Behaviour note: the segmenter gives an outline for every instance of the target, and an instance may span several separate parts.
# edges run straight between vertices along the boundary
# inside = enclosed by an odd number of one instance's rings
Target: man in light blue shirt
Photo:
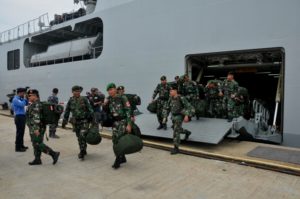
[[[28,104],[28,102],[24,97],[26,90],[25,88],[18,88],[17,91],[17,95],[13,98],[12,103],[13,108],[14,112],[16,129],[16,133],[15,150],[17,152],[24,152],[29,148],[25,146],[24,145],[24,136],[26,121],[25,110],[25,106],[29,105]]]

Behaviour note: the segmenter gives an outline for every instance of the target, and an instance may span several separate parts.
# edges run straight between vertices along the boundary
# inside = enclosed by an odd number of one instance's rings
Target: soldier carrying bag
[[[62,105],[55,104],[47,102],[41,102],[42,107],[41,110],[41,119],[42,123],[46,125],[49,124],[57,124],[64,109]]]

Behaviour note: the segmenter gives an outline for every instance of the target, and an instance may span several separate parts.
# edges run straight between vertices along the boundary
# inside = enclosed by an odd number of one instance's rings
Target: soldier
[[[249,96],[248,91],[247,89],[243,87],[239,87],[238,90],[237,94],[235,98],[236,102],[237,115],[246,117],[245,116],[249,115]]]
[[[131,133],[132,129],[132,123],[130,109],[130,104],[126,96],[122,95],[118,95],[117,92],[116,85],[113,83],[111,83],[107,85],[107,91],[109,95],[104,104],[105,105],[105,109],[108,109],[112,116],[114,121],[113,126],[113,132],[112,139],[113,145],[117,144],[120,137],[121,137],[126,133]],[[125,155],[119,156],[116,155],[115,163],[111,166],[115,169],[118,169],[120,166],[120,164],[127,162]]]
[[[191,132],[187,131],[182,128],[182,122],[189,122],[189,118],[195,111],[192,105],[188,102],[186,98],[178,94],[178,89],[176,85],[173,85],[170,91],[170,98],[167,103],[163,110],[163,123],[167,123],[167,118],[170,112],[171,112],[171,116],[173,125],[173,139],[174,147],[171,151],[171,155],[179,153],[180,138],[180,134],[185,134],[185,140],[187,140],[191,133]]]
[[[29,131],[34,151],[34,153],[35,159],[31,162],[29,162],[29,165],[38,165],[42,164],[41,157],[41,153],[43,152],[51,156],[53,160],[53,164],[56,164],[60,154],[60,152],[56,152],[54,151],[49,147],[43,143],[43,140],[44,134],[46,130],[46,126],[42,121],[41,115],[42,105],[39,100],[39,94],[37,90],[33,89],[28,91],[28,95],[29,103],[30,103],[27,110],[27,117],[26,122],[29,129]]]
[[[162,113],[163,107],[167,104],[169,97],[170,87],[167,83],[167,79],[165,75],[160,78],[161,82],[161,83],[157,85],[156,90],[155,88],[152,98],[152,100],[153,102],[158,94],[157,105],[157,113],[156,111],[158,121],[159,123],[158,130],[162,129],[166,130],[167,129],[167,125],[162,123],[163,118]]]
[[[217,118],[222,118],[223,116],[223,98],[220,94],[220,89],[219,91],[221,84],[217,81],[219,80],[209,80],[205,88],[205,94],[207,99],[208,105],[208,112],[210,117]]]
[[[234,79],[234,74],[233,72],[229,72],[227,76],[227,79],[225,79],[222,85],[221,93],[220,91],[220,96],[224,96],[223,99],[223,103],[224,109],[227,113],[227,116],[228,122],[231,122],[234,117],[237,117],[237,114],[235,97],[238,91],[238,84]]]
[[[55,104],[58,104],[59,102],[59,100],[57,96],[59,90],[57,88],[53,88],[52,93],[52,95],[48,97],[48,102]],[[59,124],[50,124],[49,127],[49,137],[54,138],[58,138],[60,137],[56,135],[56,129],[58,125]]]
[[[130,102],[131,108],[131,114],[134,120],[135,115],[139,113],[137,106],[141,104],[140,97],[138,95],[134,94],[125,94],[125,87],[123,86],[118,86],[117,91],[118,95],[122,95],[126,96],[129,102]]]
[[[199,100],[199,92],[198,88],[197,83],[191,80],[190,79],[188,75],[184,75],[184,81],[182,87],[182,93],[188,101],[193,107],[197,107],[197,104]],[[198,115],[197,118],[198,120]]]
[[[94,121],[95,125],[99,126],[99,125],[101,118],[101,107],[104,102],[105,96],[101,93],[99,92],[97,88],[91,88],[91,93],[88,97],[90,103],[94,112]]]
[[[75,132],[78,139],[79,149],[80,147],[80,153],[78,154],[78,158],[82,160],[84,160],[84,156],[88,153],[86,152],[87,146],[86,141],[85,136],[86,138],[86,132],[89,127],[89,122],[91,121],[93,114],[93,110],[86,97],[80,96],[80,94],[82,91],[82,87],[78,86],[73,86],[72,89],[73,97],[70,98],[67,104],[65,112],[63,121],[62,126],[64,129],[68,121],[68,117],[69,119],[70,112],[72,112],[72,116],[74,119],[74,126],[73,131]]]

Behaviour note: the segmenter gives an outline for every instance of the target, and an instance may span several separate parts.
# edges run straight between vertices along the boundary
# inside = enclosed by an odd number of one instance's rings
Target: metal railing
[[[36,18],[31,20],[16,27],[5,31],[0,33],[0,44],[8,42],[22,38],[32,34],[44,31],[48,29],[49,29],[49,20],[48,13],[46,13]]]

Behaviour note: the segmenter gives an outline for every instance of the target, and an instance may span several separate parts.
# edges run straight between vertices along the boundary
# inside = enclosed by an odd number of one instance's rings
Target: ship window
[[[20,49],[16,49],[18,50],[9,51],[7,54],[7,69],[10,70],[15,70],[20,68]]]

